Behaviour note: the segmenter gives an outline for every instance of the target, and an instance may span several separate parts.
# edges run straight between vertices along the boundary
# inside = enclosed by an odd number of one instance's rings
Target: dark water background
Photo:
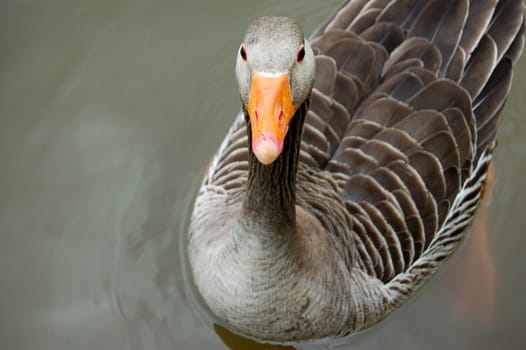
[[[234,76],[234,57],[247,23],[261,14],[291,15],[310,33],[339,1],[246,0],[162,1],[96,0],[86,1],[46,0],[1,0],[0,5],[0,349],[66,349],[225,349],[213,330],[196,316],[186,299],[180,271],[180,235],[184,233],[189,207],[203,169],[240,107]],[[468,279],[481,270],[463,271],[469,257],[479,253],[467,242],[420,294],[376,328],[355,337],[344,349],[524,349],[526,241],[526,115],[526,63],[523,58],[518,65],[496,153],[497,178],[488,220],[489,246],[495,268],[494,306],[490,314],[462,312],[460,305],[487,292],[488,287]],[[460,296],[458,284],[468,282],[468,293]]]

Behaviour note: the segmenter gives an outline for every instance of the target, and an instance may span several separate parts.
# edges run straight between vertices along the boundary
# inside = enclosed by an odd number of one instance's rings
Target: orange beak
[[[253,73],[252,78],[251,91],[249,101],[247,108],[250,118],[252,133],[252,150],[260,162],[266,165],[272,163],[280,155],[283,150],[284,141],[288,128],[288,124],[296,109],[292,101],[288,75],[284,74],[276,77],[269,77],[263,76],[257,73]]]

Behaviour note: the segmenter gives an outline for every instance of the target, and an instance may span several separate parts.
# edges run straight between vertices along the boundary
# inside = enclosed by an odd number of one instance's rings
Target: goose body
[[[188,253],[195,286],[216,320],[236,332],[266,341],[292,342],[348,335],[376,324],[417,290],[455,249],[476,212],[496,138],[497,127],[511,83],[512,65],[523,49],[524,11],[522,0],[350,0],[339,6],[307,41],[294,21],[281,17],[262,17],[249,26],[237,56],[236,73],[243,107],[211,163],[197,197],[189,228]]]

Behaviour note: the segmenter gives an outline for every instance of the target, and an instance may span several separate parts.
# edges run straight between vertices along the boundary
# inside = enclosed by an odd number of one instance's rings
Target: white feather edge
[[[475,166],[472,169],[471,175],[464,183],[462,188],[455,198],[448,214],[441,227],[422,256],[413,263],[407,271],[398,275],[385,285],[391,294],[391,309],[394,310],[407,299],[428,280],[431,278],[441,265],[442,260],[448,256],[458,247],[460,242],[466,234],[465,231],[472,221],[482,195],[482,191],[487,175],[487,171],[479,173],[480,169],[488,165],[492,158],[492,153],[493,147],[490,147],[483,152]],[[454,231],[459,229],[464,231],[450,239],[450,241],[444,243]]]

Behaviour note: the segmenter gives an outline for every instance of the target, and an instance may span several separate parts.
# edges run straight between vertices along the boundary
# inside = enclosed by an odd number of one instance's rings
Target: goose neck
[[[296,225],[295,198],[296,173],[297,171],[302,129],[308,105],[308,102],[304,102],[295,113],[289,124],[287,134],[285,138],[282,152],[275,161],[267,165],[262,164],[250,149],[249,154],[249,171],[242,215],[249,223],[274,232],[275,229],[293,231]],[[251,133],[250,122],[246,111],[244,111],[247,124],[249,142],[251,146]]]

